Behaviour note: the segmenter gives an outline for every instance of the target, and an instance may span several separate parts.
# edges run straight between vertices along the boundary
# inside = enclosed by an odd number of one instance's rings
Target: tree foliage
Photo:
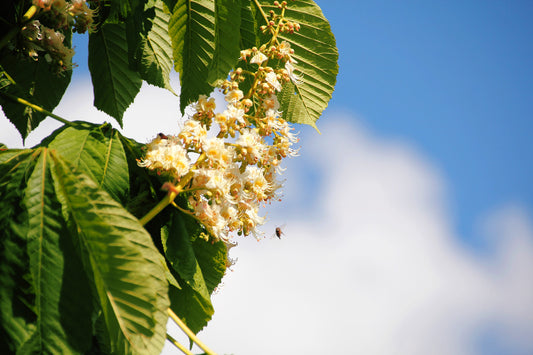
[[[227,247],[222,241],[208,242],[210,231],[183,210],[166,208],[145,225],[143,217],[168,194],[160,189],[163,177],[148,173],[137,164],[142,154],[142,144],[125,137],[109,124],[96,125],[83,122],[65,122],[64,126],[31,149],[10,149],[0,144],[0,353],[78,353],[159,354],[166,336],[167,310],[169,306],[195,334],[207,325],[214,311],[210,297],[225,273],[228,260]],[[89,24],[89,66],[94,92],[94,105],[122,124],[123,115],[138,94],[143,81],[173,92],[168,78],[173,69],[179,73],[181,91],[179,96],[181,111],[220,84],[237,65],[241,51],[265,43],[264,25],[268,23],[270,11],[279,8],[268,0],[107,0],[88,2],[94,13],[94,22]],[[39,1],[21,0],[4,2],[0,6],[0,103],[7,118],[13,123],[24,139],[57,106],[70,82],[72,68],[61,58],[42,53],[44,43],[33,53],[29,25],[55,20],[36,5]],[[284,16],[302,27],[293,35],[279,34],[295,50],[294,67],[301,77],[297,84],[289,83],[277,95],[285,121],[315,126],[332,95],[338,70],[335,41],[328,22],[313,0],[291,1]],[[64,36],[62,52],[69,56],[73,32],[85,24],[76,23],[56,27],[56,36]],[[178,200],[178,205],[187,207],[187,200]]]

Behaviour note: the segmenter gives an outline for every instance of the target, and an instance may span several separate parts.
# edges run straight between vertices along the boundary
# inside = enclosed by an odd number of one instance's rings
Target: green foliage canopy
[[[195,334],[206,325],[214,312],[210,297],[226,271],[227,249],[223,242],[206,243],[204,236],[210,233],[193,218],[177,209],[165,209],[144,227],[139,220],[166,195],[160,191],[161,177],[150,175],[136,164],[143,145],[127,138],[108,124],[97,125],[81,122],[67,123],[33,149],[11,150],[0,144],[0,322],[0,353],[76,353],[99,352],[123,354],[159,354],[164,343],[169,306]],[[179,73],[181,92],[179,96],[181,111],[201,95],[208,95],[237,65],[241,51],[265,43],[265,35],[261,29],[276,6],[265,0],[108,0],[89,2],[92,8],[98,10],[89,39],[89,66],[94,92],[94,105],[122,124],[123,114],[136,97],[143,81],[171,91],[169,76],[173,69]],[[34,8],[31,0],[0,3],[0,104],[5,114],[24,138],[57,106],[70,82],[71,69],[57,71],[52,61],[29,59],[21,48],[21,29],[35,18],[45,21]],[[292,35],[279,34],[295,51],[295,68],[302,79],[298,85],[290,83],[278,95],[284,117],[288,122],[309,124],[314,127],[332,95],[338,70],[335,39],[319,7],[311,0],[291,1],[284,17],[301,25],[300,31]],[[60,29],[69,49],[73,30],[67,26]],[[187,201],[177,201],[184,207]]]

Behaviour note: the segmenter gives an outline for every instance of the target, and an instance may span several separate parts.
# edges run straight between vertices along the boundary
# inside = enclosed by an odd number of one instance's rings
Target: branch
[[[9,93],[0,91],[0,95],[5,97],[15,102],[22,104],[31,108],[38,112],[42,113],[57,120],[65,125],[74,126],[76,125],[66,119],[59,116],[51,112],[46,110],[41,107],[31,103],[28,101],[24,99],[18,97]]]

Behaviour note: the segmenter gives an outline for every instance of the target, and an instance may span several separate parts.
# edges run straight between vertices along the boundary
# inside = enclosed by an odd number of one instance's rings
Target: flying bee
[[[281,239],[281,235],[285,235],[282,230],[285,226],[285,223],[284,225],[276,227],[275,230],[275,236],[276,236],[280,239]]]

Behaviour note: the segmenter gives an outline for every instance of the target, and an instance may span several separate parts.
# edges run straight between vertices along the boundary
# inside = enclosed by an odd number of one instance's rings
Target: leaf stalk
[[[169,341],[186,355],[195,355],[191,352],[186,348],[170,335],[168,333],[166,336]]]
[[[74,123],[51,112],[46,110],[43,108],[37,105],[33,104],[26,100],[6,92],[1,92],[0,90],[0,95],[1,95],[15,102],[17,102],[33,109],[36,111],[44,114],[55,119],[60,122],[66,125],[72,126],[76,126],[75,125]]]
[[[263,10],[261,5],[258,0],[254,0],[254,2],[260,11],[266,23],[268,24],[269,22],[268,18],[266,14]]]
[[[168,311],[169,316],[173,319],[173,320],[184,332],[190,339],[190,340],[194,342],[208,355],[216,355],[216,353],[210,349],[210,348],[197,338],[195,334],[191,331],[181,319],[169,308]]]

